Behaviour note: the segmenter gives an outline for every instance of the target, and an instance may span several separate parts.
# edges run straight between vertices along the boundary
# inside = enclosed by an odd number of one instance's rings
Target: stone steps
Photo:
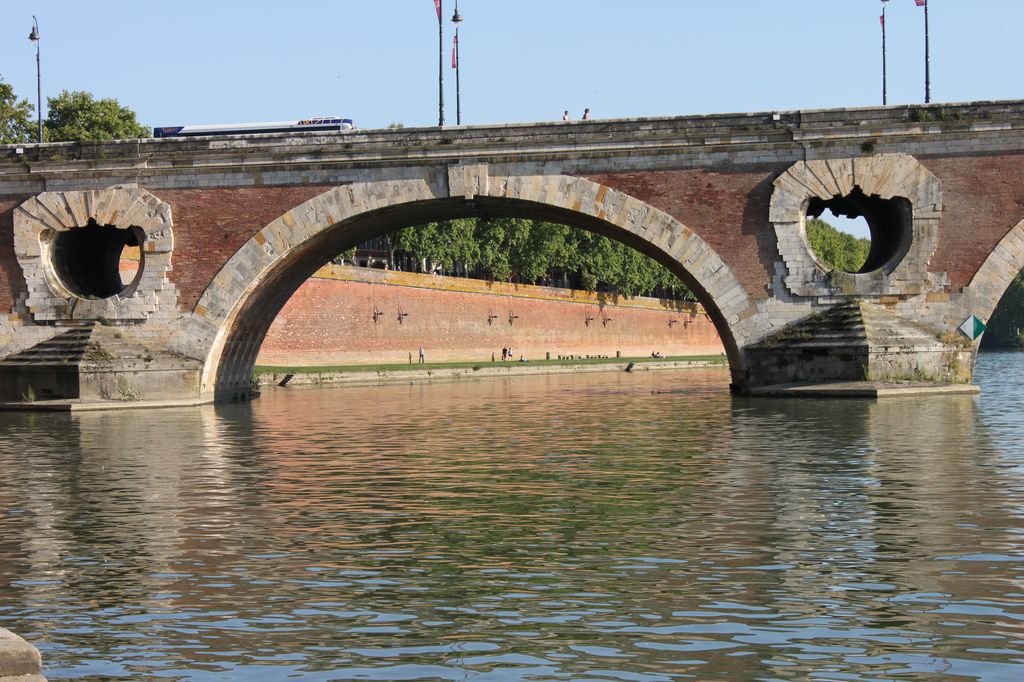
[[[852,301],[806,318],[755,344],[754,348],[772,348],[776,350],[784,350],[788,348],[801,349],[825,346],[847,345],[851,347],[874,347],[920,349],[940,349],[946,346],[932,330],[882,307],[865,301]]]
[[[95,367],[102,366],[149,364],[174,365],[189,364],[193,362],[135,338],[121,328],[96,325],[88,325],[67,330],[29,348],[10,355],[0,361],[0,367],[82,364]]]
[[[200,361],[182,356],[134,335],[130,328],[92,324],[67,329],[44,341],[0,360],[0,402],[21,403],[49,400],[133,401],[174,399],[197,396],[202,366]]]
[[[807,317],[746,348],[751,367],[759,374],[751,378],[754,385],[783,384],[798,380],[809,381],[862,381],[868,378],[878,381],[964,381],[964,367],[969,370],[971,363],[969,346],[959,346],[954,339],[940,338],[938,332],[876,304],[861,300],[853,300]]]

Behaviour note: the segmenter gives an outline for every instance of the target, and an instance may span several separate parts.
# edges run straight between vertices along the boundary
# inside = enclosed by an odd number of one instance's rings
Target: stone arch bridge
[[[261,341],[280,308],[303,281],[338,252],[379,234],[422,222],[476,215],[535,217],[575,225],[619,240],[665,263],[691,287],[712,318],[727,348],[734,390],[743,391],[778,382],[852,379],[969,381],[978,344],[958,329],[973,316],[986,321],[1013,277],[1024,265],[1024,101],[489,126],[0,146],[0,310],[0,401],[57,398],[202,401],[245,398]],[[873,239],[869,260],[859,273],[829,272],[809,249],[803,221],[825,209],[867,219]],[[140,247],[140,267],[126,287],[116,269],[124,247]]]

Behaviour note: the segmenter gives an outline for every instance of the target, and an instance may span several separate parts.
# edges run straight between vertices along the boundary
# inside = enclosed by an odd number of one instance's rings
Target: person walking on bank
[[[425,355],[423,347],[420,347],[418,353],[418,362],[422,365],[425,361]]]

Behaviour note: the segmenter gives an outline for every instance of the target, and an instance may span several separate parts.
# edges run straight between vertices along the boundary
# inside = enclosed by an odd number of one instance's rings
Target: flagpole
[[[930,65],[929,42],[928,17],[928,5],[927,0],[924,0],[925,32],[925,86],[926,90],[925,95],[925,103],[930,103]]]
[[[440,17],[443,15],[442,0],[435,0],[438,17],[439,35],[439,127],[444,127],[444,107],[443,68],[444,64],[443,23]]]
[[[457,107],[457,124],[461,126],[461,108],[460,85],[460,71],[458,38],[458,27],[456,27],[456,65]]]
[[[887,105],[887,69],[886,46],[886,36],[885,15],[886,5],[888,0],[882,0],[881,28],[882,34],[882,86],[883,106]]]
[[[457,113],[457,125],[461,125],[461,108],[460,85],[460,71],[461,63],[459,57],[459,28],[463,19],[458,10],[457,0],[456,0],[454,13],[451,20],[455,25],[454,48],[454,65],[456,73],[456,91]]]

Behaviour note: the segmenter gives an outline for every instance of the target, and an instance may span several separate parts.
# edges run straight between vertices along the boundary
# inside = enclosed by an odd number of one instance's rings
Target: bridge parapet
[[[356,163],[372,167],[395,167],[396,161],[405,166],[476,160],[489,163],[561,163],[564,170],[597,172],[610,165],[620,170],[622,157],[672,157],[674,164],[711,166],[722,163],[787,162],[834,156],[838,145],[850,156],[908,151],[916,155],[982,152],[1024,148],[1024,101],[1014,101],[736,114],[470,126],[360,130],[328,134],[308,133],[277,133],[218,137],[76,142],[0,146],[0,196],[38,180],[127,174],[134,180],[200,172],[238,172],[286,162],[298,170],[314,166]],[[644,158],[641,165],[649,170],[651,161]]]

